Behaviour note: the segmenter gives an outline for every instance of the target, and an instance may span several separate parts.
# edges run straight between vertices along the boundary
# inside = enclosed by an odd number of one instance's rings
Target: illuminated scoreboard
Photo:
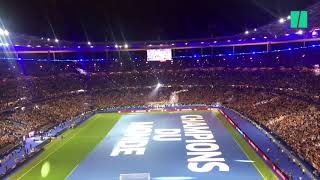
[[[172,60],[172,50],[170,49],[149,49],[151,50],[147,50],[147,60],[150,61],[163,61]]]

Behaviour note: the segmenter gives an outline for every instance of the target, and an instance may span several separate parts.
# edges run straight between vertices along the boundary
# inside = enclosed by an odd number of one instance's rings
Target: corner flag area
[[[63,134],[64,138],[54,140],[45,147],[43,152],[8,178],[10,179],[57,179],[80,180],[94,179],[123,180],[129,179],[182,180],[197,179],[201,180],[224,179],[279,179],[242,137],[227,121],[218,110],[211,111],[197,111],[153,113],[130,113],[126,114],[114,113],[97,114],[77,128],[69,130]]]

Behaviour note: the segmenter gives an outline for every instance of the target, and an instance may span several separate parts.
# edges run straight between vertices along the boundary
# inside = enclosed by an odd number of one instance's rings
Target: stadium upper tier
[[[257,28],[251,30],[247,30],[243,33],[232,36],[200,39],[184,40],[174,40],[152,41],[130,42],[78,42],[62,40],[55,38],[48,38],[24,35],[21,34],[11,33],[9,37],[2,39],[2,49],[7,52],[17,52],[21,53],[31,51],[33,53],[47,51],[65,52],[84,51],[135,51],[156,48],[185,49],[188,48],[217,47],[226,47],[252,45],[261,45],[296,42],[316,41],[320,40],[319,31],[319,25],[318,21],[320,18],[320,2],[308,8],[309,27],[306,29],[294,29],[290,28],[290,16],[281,18],[281,20],[277,20],[267,25]]]

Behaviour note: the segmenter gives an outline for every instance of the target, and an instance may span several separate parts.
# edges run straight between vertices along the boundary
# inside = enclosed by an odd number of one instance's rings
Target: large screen
[[[147,60],[150,61],[163,61],[172,60],[172,50],[170,49],[149,49],[151,50],[147,50]]]

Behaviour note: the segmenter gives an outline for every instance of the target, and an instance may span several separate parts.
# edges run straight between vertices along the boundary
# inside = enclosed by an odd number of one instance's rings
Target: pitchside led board
[[[170,49],[150,49],[148,50],[147,51],[147,61],[162,61],[160,62],[165,61],[172,60],[172,50]]]

